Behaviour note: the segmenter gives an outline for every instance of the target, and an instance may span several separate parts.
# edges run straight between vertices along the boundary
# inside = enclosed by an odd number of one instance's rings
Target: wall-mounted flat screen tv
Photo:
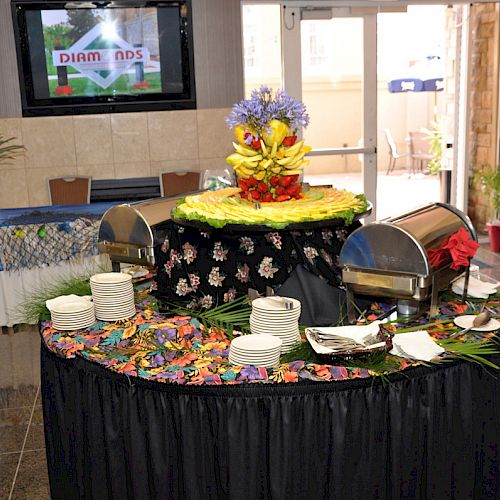
[[[196,107],[193,56],[191,5],[189,0],[141,1],[137,0],[107,1],[50,1],[12,0],[12,6],[21,90],[23,116],[30,116],[177,109],[191,109]]]

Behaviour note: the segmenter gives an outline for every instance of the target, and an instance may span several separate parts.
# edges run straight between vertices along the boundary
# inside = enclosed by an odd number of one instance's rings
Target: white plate
[[[120,308],[100,309],[96,309],[95,314],[97,315],[104,316],[115,316],[121,314],[127,314],[133,311],[135,312],[136,311],[135,307],[128,307],[124,308]]]
[[[300,316],[301,310],[276,311],[260,310],[262,309],[252,308],[252,315],[259,317],[266,318],[280,319],[289,318],[297,318]]]
[[[252,308],[258,308],[264,310],[271,310],[276,311],[289,312],[300,308],[300,302],[296,299],[292,298],[275,296],[276,297],[264,297],[258,298],[252,301]],[[287,310],[281,301],[281,299],[285,299],[293,303],[293,309]]]
[[[133,316],[135,313],[135,307],[134,309],[130,308],[131,309],[125,309],[122,311],[96,311],[95,313],[95,317],[98,318],[117,318]]]
[[[258,316],[250,315],[250,321],[256,323],[271,324],[275,325],[292,324],[298,324],[298,318],[285,318],[281,319],[267,318],[263,318]]]
[[[279,338],[269,335],[258,335],[251,334],[247,335],[243,335],[234,339],[231,344],[238,348],[245,349],[253,351],[264,351],[272,349],[281,346],[281,341]]]
[[[132,277],[128,274],[122,273],[111,272],[109,273],[104,273],[96,274],[90,277],[90,282],[101,284],[111,284],[127,282],[131,282]]]
[[[91,296],[79,296],[73,294],[69,295],[59,296],[52,299],[46,300],[46,306],[51,312],[55,306],[56,307],[62,304],[68,303],[72,303],[77,302],[87,306],[91,303]]]
[[[105,286],[93,284],[91,282],[91,289],[100,292],[109,293],[115,291],[132,290],[134,286],[130,283],[119,284],[107,285]]]
[[[60,324],[55,322],[52,323],[52,327],[55,329],[60,330],[78,330],[90,327],[91,326],[95,323],[95,319],[91,322],[83,322],[79,324],[75,325]]]
[[[136,305],[132,302],[128,303],[114,304],[96,304],[95,308],[96,312],[97,310],[101,311],[108,310],[108,311],[121,310],[127,309],[136,307],[134,306]]]
[[[92,302],[84,301],[76,301],[74,302],[66,302],[57,304],[52,306],[51,312],[66,314],[71,314],[83,312],[86,312],[90,310],[94,307]]]
[[[278,366],[279,364],[279,359],[267,362],[250,362],[243,360],[229,358],[229,361],[233,364],[237,366],[251,365],[254,366],[268,368],[273,368]]]
[[[242,357],[249,356],[247,357],[256,358],[265,358],[274,357],[280,353],[280,347],[275,350],[271,351],[267,351],[264,353],[259,353],[243,351],[238,350],[235,348],[231,348],[230,350],[230,354],[235,355]]]
[[[80,323],[92,320],[95,320],[95,316],[96,315],[92,314],[91,315],[68,319],[69,318],[60,318],[57,316],[52,315],[51,317],[52,321],[56,321],[56,322],[61,324],[64,323],[70,325],[77,324],[75,323]]]
[[[478,327],[472,327],[473,322],[476,316],[477,315],[462,315],[464,316],[459,316],[454,319],[454,323],[458,326],[465,329],[471,327],[475,331],[492,331],[496,330],[500,328],[500,323],[496,318],[491,318],[485,325]]]
[[[234,354],[230,354],[228,358],[231,361],[237,361],[241,362],[245,364],[253,364],[257,363],[268,364],[274,364],[281,357],[279,352],[277,355],[265,358],[256,358]]]
[[[117,316],[97,316],[96,314],[96,319],[99,321],[113,322],[123,320],[129,319],[134,316],[135,316],[135,312],[131,313]]]

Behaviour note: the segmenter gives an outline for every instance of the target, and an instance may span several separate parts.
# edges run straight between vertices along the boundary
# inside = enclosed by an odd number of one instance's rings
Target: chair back
[[[200,182],[200,172],[190,171],[185,171],[173,172],[164,172],[160,173],[160,180],[161,196],[164,197],[173,196],[189,192],[198,190]]]
[[[389,147],[391,156],[394,158],[398,157],[397,147],[391,132],[390,129],[386,128],[385,127],[384,132],[387,143]]]
[[[89,204],[90,202],[91,177],[87,176],[79,176],[77,177],[65,177],[49,178],[48,181],[49,192],[51,205],[66,205]]]
[[[426,155],[430,154],[430,143],[428,135],[422,132],[409,132],[410,140],[410,149],[412,155]]]

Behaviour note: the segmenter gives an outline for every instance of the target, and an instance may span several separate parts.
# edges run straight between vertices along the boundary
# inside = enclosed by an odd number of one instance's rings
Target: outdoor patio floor
[[[379,171],[378,177],[376,218],[380,219],[399,214],[426,204],[439,201],[440,195],[440,184],[438,176],[419,174],[408,174],[408,170],[397,170],[388,175],[383,171]],[[305,181],[312,185],[331,184],[335,187],[345,189],[357,193],[362,192],[362,178],[360,172],[346,172],[342,173],[305,175]]]

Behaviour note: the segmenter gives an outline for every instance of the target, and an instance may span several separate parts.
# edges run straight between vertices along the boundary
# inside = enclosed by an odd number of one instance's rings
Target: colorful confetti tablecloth
[[[254,366],[234,366],[228,360],[230,339],[224,331],[216,328],[207,328],[196,319],[188,316],[166,316],[150,309],[138,307],[136,316],[129,320],[112,323],[98,322],[85,330],[73,332],[63,332],[53,329],[50,323],[45,324],[42,333],[43,339],[48,348],[62,357],[71,358],[78,356],[99,364],[112,371],[153,381],[193,385],[206,384],[210,385],[233,384],[248,382],[297,382],[301,380],[332,381],[371,377],[374,373],[367,369],[356,367],[337,366],[308,362],[299,359],[281,364],[277,369],[258,368]],[[450,320],[446,321],[447,316],[465,312],[468,306],[450,303],[443,306],[441,320],[428,329],[429,333],[437,339],[446,338],[449,334]],[[401,358],[387,354],[391,361],[387,366],[385,373],[400,371],[408,367],[418,365],[418,361]],[[424,330],[427,319],[421,319]]]

